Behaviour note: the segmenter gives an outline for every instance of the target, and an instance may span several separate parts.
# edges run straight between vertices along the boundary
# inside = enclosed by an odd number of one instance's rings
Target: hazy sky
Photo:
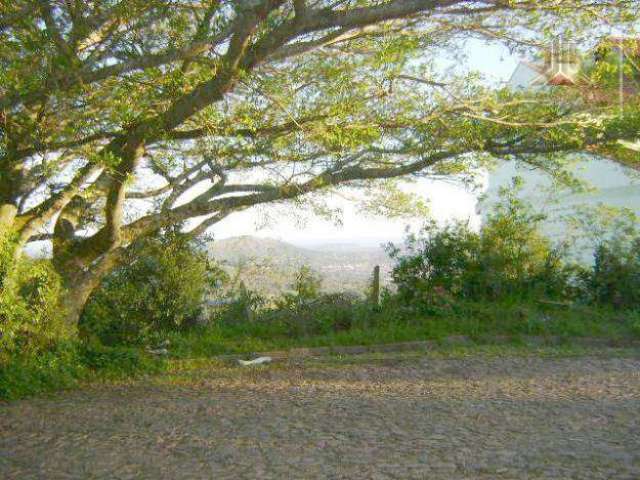
[[[406,225],[416,228],[422,223],[421,219],[409,219],[391,220],[381,217],[364,216],[352,202],[335,196],[326,200],[333,208],[340,207],[343,212],[341,225],[337,225],[333,222],[321,219],[298,209],[294,219],[291,214],[292,207],[264,207],[256,208],[232,215],[209,230],[217,238],[224,238],[242,235],[251,235],[275,238],[294,243],[309,245],[314,243],[337,242],[376,244],[388,240],[402,239]],[[476,202],[476,194],[445,181],[419,180],[404,188],[428,201],[432,215],[439,221],[454,218],[469,219],[473,222],[477,221],[475,210]],[[490,82],[500,83],[508,80],[518,61],[504,46],[476,41],[468,41],[465,51],[468,58],[467,69],[481,72]],[[264,227],[265,217],[272,219]]]

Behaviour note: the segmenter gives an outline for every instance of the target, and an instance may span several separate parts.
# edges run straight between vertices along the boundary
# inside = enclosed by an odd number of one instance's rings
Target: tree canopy
[[[77,1],[19,0],[0,4],[0,230],[14,234],[17,254],[32,239],[52,239],[54,263],[69,287],[70,319],[76,319],[90,293],[138,239],[195,218],[194,235],[233,213],[259,204],[290,200],[345,184],[360,186],[374,180],[406,176],[459,174],[498,157],[516,158],[553,173],[561,172],[559,156],[578,151],[621,156],[618,140],[637,140],[640,124],[637,106],[592,105],[576,92],[516,93],[488,88],[471,75],[443,72],[439,64],[456,55],[464,38],[480,37],[502,42],[513,48],[540,48],[554,35],[570,31],[577,39],[603,35],[612,18],[620,30],[638,21],[638,1],[533,0],[244,0],[125,0]]]

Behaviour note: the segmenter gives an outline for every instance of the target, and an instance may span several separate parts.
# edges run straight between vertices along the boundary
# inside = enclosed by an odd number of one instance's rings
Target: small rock
[[[270,363],[272,360],[272,358],[267,356],[263,356],[265,357],[259,357],[255,359],[251,360],[243,360],[239,359],[238,362],[240,365],[245,366],[257,365],[266,363]]]
[[[147,351],[152,354],[155,355],[159,355],[164,356],[169,354],[168,350],[165,348],[162,348],[158,349],[148,349]]]

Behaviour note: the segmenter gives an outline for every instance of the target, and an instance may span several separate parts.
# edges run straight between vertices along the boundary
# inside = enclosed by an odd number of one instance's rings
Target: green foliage
[[[640,317],[637,311],[620,312],[607,307],[504,301],[476,301],[457,300],[444,308],[428,312],[405,303],[398,296],[387,296],[379,310],[360,302],[353,303],[342,311],[354,320],[349,328],[334,328],[330,319],[339,319],[332,309],[316,308],[315,313],[318,323],[304,332],[289,328],[285,323],[265,314],[253,322],[234,323],[216,322],[204,327],[184,332],[171,333],[172,354],[179,358],[194,358],[233,353],[250,354],[299,347],[354,345],[366,345],[423,340],[444,341],[447,337],[463,335],[479,343],[493,343],[497,338],[508,336],[514,341],[528,336],[564,338],[570,346],[572,338],[585,337],[621,341],[640,340]]]
[[[58,340],[71,337],[75,330],[64,323],[64,311],[61,304],[62,282],[48,260],[35,260],[23,257],[18,260],[14,260],[11,240],[6,238],[0,241],[0,362],[17,352],[29,355],[33,355]]]
[[[164,367],[164,363],[159,359],[150,357],[138,350],[120,347],[116,348],[83,344],[76,342],[59,342],[35,355],[17,355],[0,364],[0,399],[15,399],[47,392],[76,387],[82,382],[93,380],[113,380],[132,377],[145,373],[160,372]]]
[[[386,180],[373,184],[367,188],[365,197],[360,203],[360,209],[363,214],[366,214],[389,218],[395,218],[427,216],[429,212],[429,205],[420,197],[401,189],[398,182],[393,180]]]
[[[295,281],[291,286],[292,292],[283,294],[282,299],[277,301],[277,305],[281,308],[294,308],[311,302],[315,300],[319,297],[322,283],[322,278],[307,265],[302,265],[295,274]]]
[[[586,276],[586,291],[589,298],[596,303],[611,305],[617,308],[640,308],[640,237],[630,242],[625,242],[614,240],[607,243],[602,243],[596,248],[594,267]]]
[[[586,244],[593,248],[593,264],[591,268],[582,270],[578,277],[579,296],[582,301],[593,304],[608,305],[625,309],[637,309],[640,305],[640,227],[639,219],[632,210],[615,208],[602,205],[595,207],[585,207],[579,210],[572,220],[575,231],[573,242]]]
[[[602,89],[607,90],[613,90],[611,94],[616,95],[617,91],[620,87],[620,80],[622,77],[623,83],[622,88],[637,88],[640,84],[640,50],[637,43],[633,38],[626,41],[619,39],[602,42],[594,54],[597,61],[587,64],[584,68],[584,73],[591,81]]]
[[[77,385],[79,381],[87,376],[88,372],[85,366],[80,363],[77,350],[73,344],[58,344],[53,348],[33,356],[25,355],[17,356],[0,363],[0,399],[14,399],[39,393],[73,387]]]
[[[296,275],[294,286],[296,298],[297,298],[299,302],[311,301],[318,298],[322,282],[321,277],[308,266],[302,266]]]
[[[209,262],[205,252],[184,235],[174,232],[169,233],[144,240],[133,247],[123,265],[105,278],[101,288],[96,291],[85,308],[80,324],[83,333],[87,336],[95,336],[106,345],[125,344],[139,344],[147,342],[160,332],[181,329],[195,322],[201,312],[203,300],[210,289],[218,287],[217,282],[224,277],[223,272]]]
[[[321,293],[322,278],[308,266],[302,266],[296,274],[292,293],[286,293],[276,301],[276,307],[264,313],[265,321],[280,324],[289,337],[305,337],[330,333],[349,329],[365,317],[368,311],[361,299],[356,295],[345,293]]]
[[[367,323],[368,317],[372,310],[371,306],[362,301],[362,299],[354,295],[346,293],[332,293],[328,294],[321,294],[312,301],[289,304],[281,304],[277,307],[263,312],[263,322],[276,324],[284,335],[291,338],[298,338],[329,334],[333,332],[346,331],[358,325],[363,325]]]
[[[0,247],[0,399],[12,399],[76,386],[82,381],[98,378],[124,378],[143,372],[155,371],[162,365],[155,359],[149,358],[139,351],[130,349],[104,347],[97,344],[83,344],[74,339],[75,329],[66,324],[61,300],[63,293],[62,283],[49,261],[44,259],[35,260],[24,256],[16,261],[10,239],[5,238]]]
[[[78,345],[79,363],[89,369],[102,378],[106,378],[110,379],[131,377],[141,373],[157,372],[162,369],[163,364],[162,359],[149,356],[138,349],[119,346],[120,347],[108,347],[97,344],[82,344]]]
[[[545,217],[533,213],[530,207],[522,202],[516,195],[520,184],[516,181],[511,189],[502,191],[502,199],[479,233],[474,231],[467,224],[459,222],[440,228],[432,222],[427,225],[421,236],[408,235],[406,253],[394,246],[390,246],[390,253],[397,263],[392,274],[399,296],[406,302],[421,303],[427,306],[450,302],[454,299],[493,300],[501,298],[517,298],[524,299],[540,296],[555,298],[566,296],[571,272],[563,262],[560,254],[539,231],[540,223]]]
[[[254,320],[258,312],[263,308],[266,303],[265,297],[256,292],[246,288],[244,282],[240,282],[237,292],[237,297],[233,302],[215,314],[215,320],[217,320],[234,323],[250,322]]]
[[[295,274],[294,282],[290,285],[291,290],[270,301],[241,285],[236,301],[219,311],[211,323],[226,328],[238,329],[239,335],[247,329],[268,331],[283,338],[306,337],[351,329],[354,325],[365,324],[371,309],[357,294],[347,293],[322,293],[322,278],[308,266],[302,266]]]

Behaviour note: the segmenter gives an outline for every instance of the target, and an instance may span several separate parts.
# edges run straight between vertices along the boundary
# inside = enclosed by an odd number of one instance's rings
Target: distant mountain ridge
[[[237,273],[248,287],[266,295],[275,295],[287,290],[294,280],[295,274],[302,265],[307,265],[323,277],[323,288],[327,291],[337,291],[352,290],[364,293],[369,284],[374,266],[380,265],[383,272],[390,272],[391,261],[382,247],[359,246],[355,244],[343,244],[316,246],[312,248],[300,247],[277,239],[248,236],[240,236],[210,242],[208,246],[208,254],[223,265],[231,273]]]

